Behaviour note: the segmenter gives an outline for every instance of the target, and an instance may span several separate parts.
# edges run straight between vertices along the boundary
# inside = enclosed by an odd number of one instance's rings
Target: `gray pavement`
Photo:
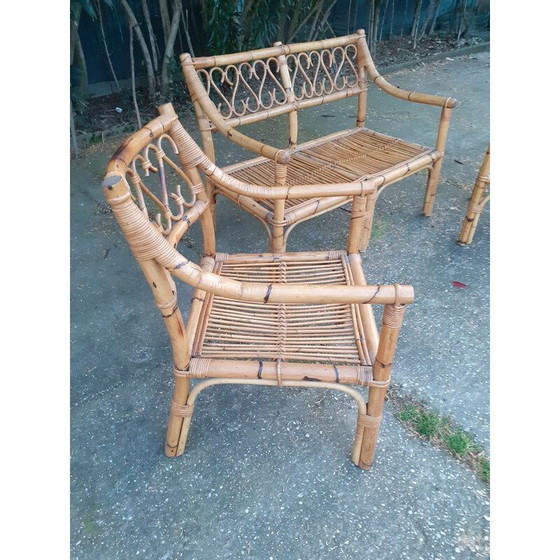
[[[105,212],[100,185],[107,162],[116,144],[93,147],[72,164],[71,211],[72,270],[71,381],[71,543],[72,559],[225,559],[250,558],[266,560],[371,558],[382,559],[453,560],[488,557],[489,501],[487,486],[445,452],[411,435],[396,419],[388,403],[373,469],[365,473],[352,465],[350,457],[355,418],[354,402],[338,392],[226,386],[208,389],[199,396],[185,455],[169,460],[162,453],[172,381],[168,339],[149,290],[111,214]],[[408,309],[397,350],[393,378],[400,394],[424,401],[433,409],[452,418],[489,450],[489,204],[481,218],[471,247],[455,245],[469,195],[489,137],[489,57],[487,52],[392,73],[390,81],[404,88],[458,97],[449,133],[447,153],[433,218],[420,216],[425,176],[417,175],[384,190],[377,205],[374,239],[363,259],[368,281],[412,283],[417,302]],[[367,126],[430,146],[434,143],[438,109],[401,102],[371,90]],[[230,203],[220,198],[218,225],[219,250],[232,252],[265,250],[266,245],[261,225]],[[348,214],[340,209],[296,227],[287,244],[290,251],[343,247]],[[353,102],[322,106],[301,113],[302,141],[352,125]],[[283,140],[285,128],[270,120],[245,130],[270,142]],[[186,256],[197,260],[201,236],[193,229],[182,248]],[[222,163],[236,160],[240,153],[218,138]],[[185,126],[198,138],[192,114],[184,116]],[[186,312],[190,295],[186,291],[181,308]],[[465,289],[453,288],[453,279],[468,285]]]

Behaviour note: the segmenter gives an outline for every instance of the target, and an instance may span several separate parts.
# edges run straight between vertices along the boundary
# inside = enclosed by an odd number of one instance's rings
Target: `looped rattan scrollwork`
[[[284,105],[288,102],[287,83],[282,82],[280,71],[280,61],[275,56],[270,58],[197,70],[198,75],[208,95],[213,101],[224,119],[228,119],[268,110],[274,107]],[[355,44],[286,55],[286,61],[296,101],[331,94],[349,88],[358,86],[357,49]]]
[[[287,94],[279,76],[279,63],[276,58],[272,57],[264,60],[258,60],[251,62],[242,62],[237,65],[231,64],[224,67],[214,67],[208,70],[204,69],[198,70],[198,74],[205,88],[208,95],[212,98],[220,112],[225,119],[237,117],[287,103]]]
[[[332,48],[286,55],[286,58],[296,100],[300,101],[304,99],[328,94],[343,90],[350,87],[358,86],[357,49],[355,45],[346,45]]]
[[[164,235],[168,235],[171,231],[174,223],[179,221],[184,217],[186,209],[190,208],[195,204],[198,186],[193,184],[181,168],[167,153],[164,141],[168,143],[173,153],[178,155],[178,149],[173,139],[167,134],[162,134],[155,141],[144,147],[142,151],[134,156],[128,169],[127,174],[134,188],[136,203],[145,215],[150,218]],[[187,184],[191,195],[189,200],[185,200],[180,182],[175,185],[172,192],[168,184],[170,180],[168,167],[175,175],[173,179],[178,179]],[[157,175],[155,189],[146,179]]]

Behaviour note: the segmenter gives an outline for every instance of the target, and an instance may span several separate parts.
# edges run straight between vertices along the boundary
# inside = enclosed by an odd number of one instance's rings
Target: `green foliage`
[[[479,465],[479,474],[481,478],[484,482],[489,483],[490,481],[490,463],[488,459],[484,457],[483,456],[480,460]]]
[[[370,237],[372,241],[375,241],[381,238],[384,234],[386,230],[386,226],[384,222],[378,220],[373,223]]]
[[[233,52],[238,50],[239,45],[241,13],[238,9],[238,4],[237,0],[210,0],[210,17],[207,23],[208,41],[209,48],[212,53],[218,53]]]
[[[415,420],[415,427],[419,434],[429,439],[433,438],[438,434],[440,425],[440,418],[436,415],[432,413],[427,412],[419,411]]]
[[[402,398],[390,397],[400,409],[397,413],[397,418],[408,426],[415,433],[421,437],[427,439],[435,444],[443,447],[453,455],[468,463],[477,473],[481,480],[488,483],[490,479],[490,463],[483,449],[477,445],[472,436],[452,423],[449,419],[429,410],[423,405],[404,401]]]
[[[464,456],[468,451],[474,448],[474,443],[470,435],[464,432],[457,431],[446,436],[446,440],[447,446],[450,451],[460,456]]]

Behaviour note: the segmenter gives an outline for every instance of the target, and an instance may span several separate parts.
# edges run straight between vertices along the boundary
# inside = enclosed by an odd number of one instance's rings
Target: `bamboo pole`
[[[431,216],[432,214],[443,161],[443,157],[451,115],[452,108],[447,106],[442,107],[436,143],[436,150],[442,155],[434,163],[432,168],[428,170],[428,177],[423,208],[422,212],[426,216]]]
[[[389,383],[396,344],[404,314],[404,305],[385,305],[378,349],[373,369],[373,377],[375,381]],[[368,395],[367,416],[362,416],[359,420],[364,430],[359,466],[364,469],[368,469],[372,466],[380,423],[382,418],[384,402],[387,386],[370,387]]]
[[[287,99],[290,104],[294,104],[296,100],[293,91],[293,87],[286,60],[286,56],[283,54],[276,57],[278,58],[279,68],[283,85],[286,92]],[[296,147],[298,139],[298,120],[297,111],[292,111],[288,113],[289,133],[288,146],[290,149]],[[277,47],[282,45],[282,43],[278,41],[273,46]]]
[[[466,245],[472,242],[479,218],[483,208],[490,198],[490,195],[484,196],[486,190],[490,182],[490,145],[488,145],[483,161],[478,173],[471,195],[459,237],[457,242],[461,245]]]

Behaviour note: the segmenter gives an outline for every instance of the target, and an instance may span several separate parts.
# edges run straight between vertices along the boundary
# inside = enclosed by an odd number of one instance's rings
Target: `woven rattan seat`
[[[160,106],[160,115],[125,141],[111,159],[103,185],[104,194],[150,287],[169,334],[175,380],[164,452],[170,457],[183,454],[197,395],[208,386],[223,384],[247,384],[286,387],[311,387],[342,391],[355,399],[358,412],[352,459],[361,468],[371,467],[398,335],[406,304],[413,302],[412,286],[367,285],[358,249],[369,200],[375,200],[377,186],[374,180],[321,186],[307,185],[255,187],[237,180],[213,164],[182,127],[171,105]],[[215,230],[210,201],[202,182],[201,173],[218,185],[229,185],[243,193],[251,192],[262,200],[286,197],[287,189],[294,189],[294,198],[303,200],[340,195],[353,201],[346,249],[320,252],[277,252],[254,254],[226,254],[216,252]],[[199,266],[189,261],[179,251],[180,241],[194,222],[199,221],[203,232],[203,256]],[[180,298],[174,279],[194,287],[188,314],[184,317],[179,306]],[[371,305],[383,304],[382,328],[378,332]],[[367,389],[368,402],[355,386]]]
[[[187,53],[180,56],[184,75],[195,109],[205,152],[210,160],[215,161],[213,132],[221,132],[231,141],[260,157],[223,168],[230,176],[250,185],[278,187],[310,184],[319,185],[338,184],[376,178],[378,193],[388,185],[426,169],[428,177],[422,212],[428,216],[432,214],[451,112],[456,103],[454,99],[412,92],[391,85],[378,72],[368,49],[364,31],[360,29],[353,35],[311,42],[285,45],[276,42],[273,47],[246,52],[193,58]],[[334,209],[350,201],[350,197],[334,196],[300,199],[289,191],[284,199],[264,199],[241,193],[227,184],[218,185],[209,180],[207,188],[213,214],[216,195],[221,194],[233,200],[262,223],[268,235],[270,251],[285,252],[288,235],[297,224]],[[384,92],[406,101],[441,107],[441,114],[434,148],[424,147],[409,141],[388,136],[365,128],[368,78]],[[356,127],[310,141],[298,145],[298,120],[306,108],[353,97],[357,98]],[[238,131],[239,126],[283,115],[288,115],[287,147],[276,147],[256,140]],[[369,246],[374,206],[371,196],[367,204],[367,214],[360,242],[361,252]]]
[[[366,337],[358,306],[343,303],[303,304],[277,304],[266,306],[233,300],[210,294],[205,300],[201,314],[200,327],[193,345],[193,358],[211,359],[210,367],[226,367],[219,360],[249,360],[248,368],[256,371],[260,363],[281,360],[285,365],[306,363],[329,364],[323,371],[313,374],[316,379],[332,382],[340,379],[342,368],[345,377],[365,378],[360,384],[366,384],[368,373],[371,378],[371,361],[366,344]],[[354,285],[346,252],[330,252],[301,255],[290,253],[280,257],[271,255],[217,255],[213,272],[244,282],[258,282]]]
[[[388,172],[397,172],[403,178],[413,173],[412,169],[431,165],[438,155],[436,150],[362,128],[357,127],[324,139],[319,144],[316,141],[299,145],[287,165],[286,185],[291,186],[299,184],[322,183],[333,184],[374,178]],[[262,157],[223,168],[236,179],[252,184],[275,187],[275,163],[267,158]],[[301,199],[287,198],[285,217],[288,224],[296,222],[297,216],[313,215],[320,199]],[[266,216],[270,222],[273,218],[274,200],[259,200],[261,206],[270,212]],[[219,192],[241,204],[247,201],[225,189],[219,189]],[[351,197],[343,197],[333,205],[345,204]],[[296,213],[288,211],[296,208]]]

